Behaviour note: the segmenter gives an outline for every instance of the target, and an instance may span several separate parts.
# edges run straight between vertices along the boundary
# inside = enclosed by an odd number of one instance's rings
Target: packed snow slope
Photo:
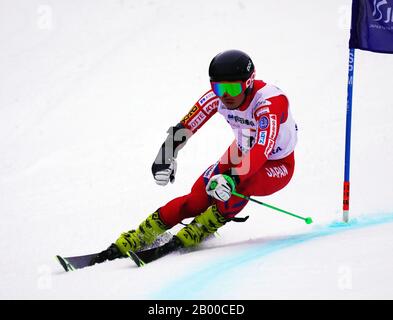
[[[154,0],[99,0],[71,1],[1,0],[0,5],[0,252],[0,299],[308,299],[393,298],[392,248],[393,212],[392,182],[393,172],[391,75],[393,56],[357,51],[354,90],[351,184],[351,223],[345,226],[339,223],[341,215],[349,26],[351,1],[229,0],[206,1]],[[221,155],[233,138],[232,131],[218,114],[193,137],[179,155],[176,183],[162,188],[153,183],[150,168],[169,126],[176,124],[209,86],[207,71],[210,60],[218,52],[234,48],[244,50],[254,59],[258,78],[281,87],[290,98],[292,111],[299,127],[299,140],[296,150],[296,172],[288,187],[276,194],[259,200],[314,219],[314,224],[306,225],[302,221],[251,203],[239,216],[251,216],[246,223],[230,223],[220,230],[220,237],[207,242],[199,250],[185,254],[174,254],[140,269],[125,259],[66,274],[54,259],[55,255],[78,255],[103,250],[123,231],[134,228],[150,213],[173,198],[188,193],[195,179]]]

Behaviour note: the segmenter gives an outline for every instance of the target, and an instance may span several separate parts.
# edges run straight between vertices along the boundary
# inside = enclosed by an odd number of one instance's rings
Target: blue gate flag
[[[352,7],[351,34],[349,44],[349,48],[355,48],[370,51],[384,53],[393,53],[393,0],[353,0]]]

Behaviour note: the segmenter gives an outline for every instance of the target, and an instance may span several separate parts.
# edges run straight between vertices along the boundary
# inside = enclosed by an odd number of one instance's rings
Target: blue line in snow
[[[175,280],[152,295],[151,299],[203,299],[203,293],[213,284],[228,276],[228,272],[273,253],[308,241],[339,233],[393,222],[393,214],[363,216],[352,220],[347,224],[342,222],[334,222],[326,226],[317,226],[309,233],[295,235],[270,241],[266,243],[253,245],[251,249],[208,263],[201,268],[193,271],[189,274],[185,275],[179,279]]]

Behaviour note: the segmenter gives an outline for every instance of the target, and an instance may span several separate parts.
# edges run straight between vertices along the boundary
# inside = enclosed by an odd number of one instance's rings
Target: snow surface
[[[368,299],[393,299],[393,259],[392,255],[393,205],[391,182],[393,178],[393,149],[391,83],[393,56],[356,51],[351,185],[351,224],[340,224],[342,193],[350,0],[334,0],[326,2],[278,0],[274,1],[250,0],[183,1],[179,0],[89,0],[81,1],[1,0],[0,5],[0,202],[1,224],[0,298],[5,299]],[[169,126],[178,122],[208,86],[207,65],[216,53],[231,48],[242,49],[251,55],[256,65],[258,78],[281,87],[288,94],[300,131],[296,154],[297,168],[289,187],[263,201],[314,219],[315,223],[309,226],[298,220],[251,203],[240,215],[251,215],[247,223],[231,223],[220,230],[220,237],[203,245],[201,250],[181,255],[174,254],[138,270],[127,260],[116,261],[66,274],[54,259],[55,255],[77,255],[103,250],[123,231],[133,228],[150,213],[174,197],[188,193],[193,182],[207,166],[216,161],[233,138],[231,130],[220,116],[216,116],[181,150],[176,184],[161,188],[151,178],[150,167]]]

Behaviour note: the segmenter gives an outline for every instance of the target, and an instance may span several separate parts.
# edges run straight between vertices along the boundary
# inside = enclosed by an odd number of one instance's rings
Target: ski
[[[64,257],[57,255],[56,257],[59,262],[67,273],[69,271],[74,271],[74,270],[83,268],[91,265],[91,261],[96,257],[97,257],[99,253],[94,253],[96,254],[91,254],[79,256]]]
[[[141,267],[148,263],[149,263],[165,256],[181,248],[182,248],[182,244],[178,238],[174,236],[170,241],[160,246],[145,250],[141,251],[135,253],[131,251],[128,252],[128,256],[133,260],[138,267]]]
[[[125,258],[119,255],[117,249],[113,246],[116,246],[112,244],[109,248],[105,250],[98,253],[87,254],[85,255],[64,257],[56,254],[56,258],[66,272],[73,271],[87,267],[95,265],[95,264],[122,258]],[[174,238],[170,232],[166,232],[159,236],[156,240],[146,251],[152,250],[155,248],[159,248],[162,244],[172,240]]]

